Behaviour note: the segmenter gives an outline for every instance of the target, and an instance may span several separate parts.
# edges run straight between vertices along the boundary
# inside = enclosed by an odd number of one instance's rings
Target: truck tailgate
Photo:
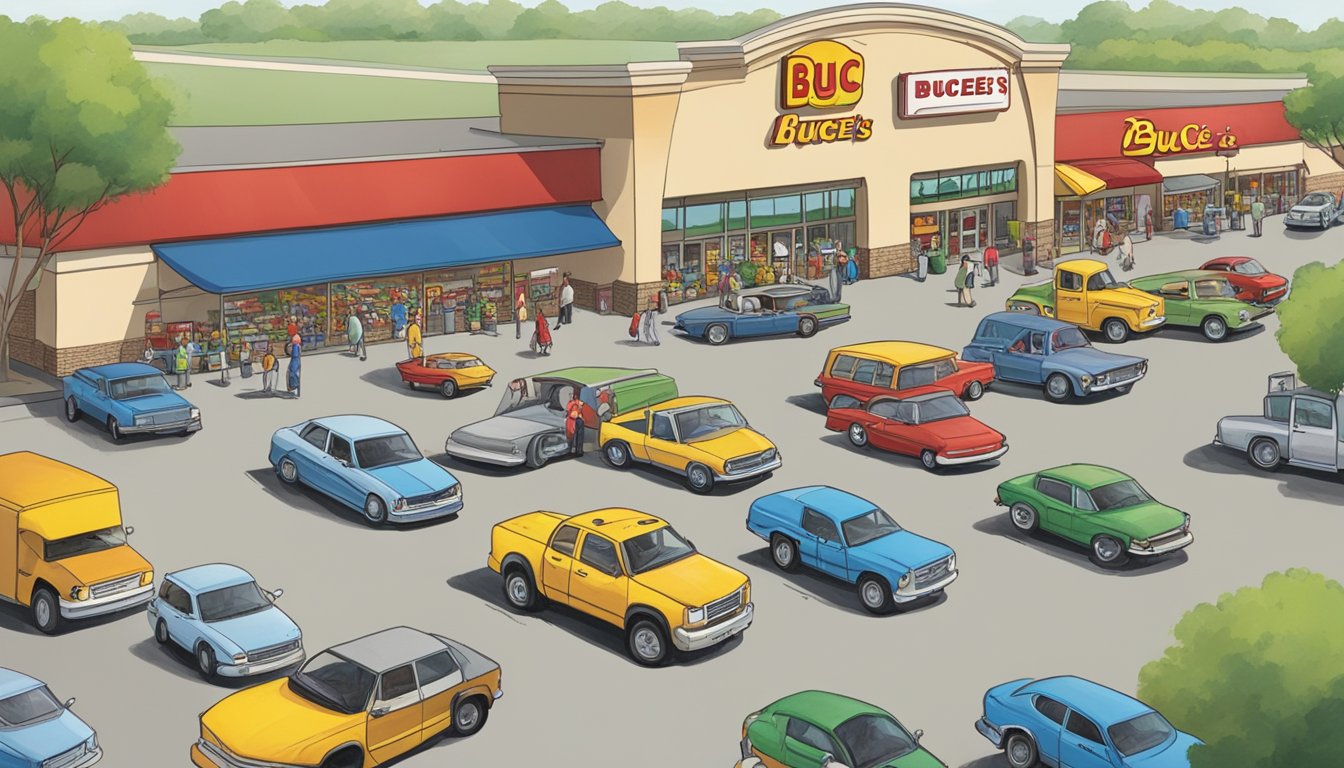
[[[551,534],[567,516],[558,513],[542,511],[537,511],[515,517],[498,523],[495,528],[517,534],[539,543],[544,544],[548,542]]]

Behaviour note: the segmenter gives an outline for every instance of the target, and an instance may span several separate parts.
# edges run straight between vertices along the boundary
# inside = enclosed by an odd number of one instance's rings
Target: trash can
[[[946,255],[941,250],[930,252],[929,259],[929,272],[932,274],[944,274],[947,270],[947,262]]]
[[[1189,226],[1189,211],[1178,207],[1173,212],[1173,227],[1178,230],[1187,229]]]
[[[1217,218],[1220,214],[1220,209],[1214,205],[1209,205],[1204,208],[1202,226],[1202,233],[1207,236],[1212,236],[1217,234]]]
[[[1037,274],[1035,252],[1036,240],[1034,236],[1027,236],[1023,238],[1023,273],[1028,276]]]

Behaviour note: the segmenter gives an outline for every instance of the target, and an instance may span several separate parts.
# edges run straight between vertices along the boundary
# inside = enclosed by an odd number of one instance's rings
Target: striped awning
[[[1104,181],[1089,173],[1071,165],[1058,163],[1055,166],[1055,196],[1063,197],[1076,196],[1085,196],[1104,189],[1106,185]]]

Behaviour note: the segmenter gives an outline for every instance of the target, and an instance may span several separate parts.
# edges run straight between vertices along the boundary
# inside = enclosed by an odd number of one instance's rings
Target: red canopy
[[[1133,159],[1113,159],[1070,161],[1068,164],[1094,176],[1105,182],[1107,190],[1161,183],[1164,177],[1151,166]]]

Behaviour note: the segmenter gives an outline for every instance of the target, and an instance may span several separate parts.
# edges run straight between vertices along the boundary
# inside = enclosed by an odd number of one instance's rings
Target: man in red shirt
[[[988,246],[983,253],[983,263],[988,273],[988,282],[986,287],[991,287],[997,285],[998,281],[999,254],[995,246]]]

